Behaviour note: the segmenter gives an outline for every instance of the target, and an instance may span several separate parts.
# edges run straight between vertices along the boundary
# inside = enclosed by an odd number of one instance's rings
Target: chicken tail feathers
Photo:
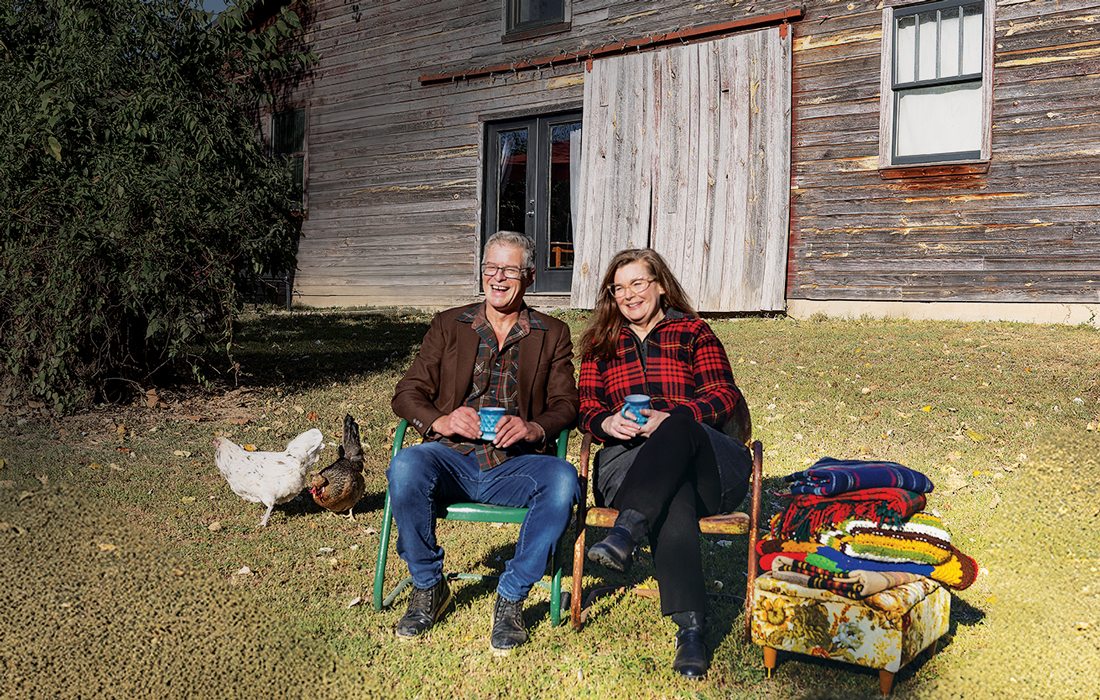
[[[342,446],[343,457],[356,464],[362,464],[364,459],[360,437],[359,426],[351,415],[347,414],[344,419],[344,428]]]
[[[323,434],[319,429],[313,428],[300,435],[290,442],[287,446],[286,452],[294,458],[303,464],[312,464],[318,459],[323,445]]]

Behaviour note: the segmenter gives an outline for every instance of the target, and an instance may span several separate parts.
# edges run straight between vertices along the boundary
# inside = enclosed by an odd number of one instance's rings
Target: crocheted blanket
[[[899,527],[876,527],[873,522],[862,520],[850,520],[840,524],[837,528],[825,530],[817,534],[816,539],[819,543],[841,551],[851,556],[886,562],[909,562],[935,565],[945,563],[954,553],[945,529],[930,527],[922,522],[910,526],[914,519],[923,514],[918,514]],[[932,532],[942,533],[946,538],[936,537]]]
[[[934,488],[932,482],[922,473],[894,462],[882,461],[844,460],[824,456],[806,470],[793,473],[784,478],[790,483],[790,493],[826,496],[873,488],[898,488],[917,493],[930,493]]]
[[[792,495],[784,509],[771,520],[771,534],[777,538],[810,541],[816,533],[836,526],[846,520],[854,518],[870,520],[877,526],[889,526],[900,527],[908,518],[924,509],[927,500],[923,494],[896,488],[873,488],[849,492],[834,496],[821,496],[806,494]]]

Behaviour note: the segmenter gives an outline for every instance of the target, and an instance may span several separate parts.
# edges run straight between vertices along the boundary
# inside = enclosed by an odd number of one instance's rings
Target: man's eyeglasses
[[[512,266],[501,266],[491,263],[486,263],[481,265],[481,274],[487,277],[495,277],[499,271],[503,273],[504,277],[508,279],[522,279],[527,271],[523,268]]]
[[[607,289],[614,298],[621,298],[626,296],[628,289],[636,294],[640,294],[646,291],[656,279],[639,279],[631,282],[627,285],[612,284]]]

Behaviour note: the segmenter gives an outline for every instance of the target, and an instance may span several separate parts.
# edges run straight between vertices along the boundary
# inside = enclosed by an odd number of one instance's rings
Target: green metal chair
[[[392,524],[391,498],[387,487],[384,504],[373,591],[373,605],[376,612],[389,607],[403,590],[411,584],[412,576],[405,577],[389,594],[385,595],[385,569],[388,555]],[[441,518],[446,520],[488,523],[522,523],[527,513],[527,508],[500,506],[476,503],[461,502],[448,505]],[[550,618],[553,626],[560,625],[563,606],[568,607],[568,600],[563,604],[563,596],[561,588],[565,547],[560,541],[549,562],[550,582],[539,581],[537,585],[550,591]],[[391,452],[391,459],[403,448],[408,424],[403,418],[397,425]],[[557,456],[565,460],[570,430],[566,429],[560,433],[557,444]],[[497,576],[468,573],[447,573],[447,577],[452,580],[481,580]]]

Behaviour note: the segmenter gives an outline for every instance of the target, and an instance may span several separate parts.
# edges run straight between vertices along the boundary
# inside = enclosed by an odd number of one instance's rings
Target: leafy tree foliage
[[[312,58],[300,43],[300,18],[280,3],[266,2],[262,24],[249,0],[215,18],[185,0],[0,0],[0,203],[0,377],[9,395],[34,396],[60,411],[91,402],[116,380],[145,383],[163,368],[185,366],[201,376],[200,363],[215,348],[227,367],[240,286],[265,268],[286,269],[292,265],[297,236],[288,168],[262,144],[258,118],[278,83],[285,86]]]

